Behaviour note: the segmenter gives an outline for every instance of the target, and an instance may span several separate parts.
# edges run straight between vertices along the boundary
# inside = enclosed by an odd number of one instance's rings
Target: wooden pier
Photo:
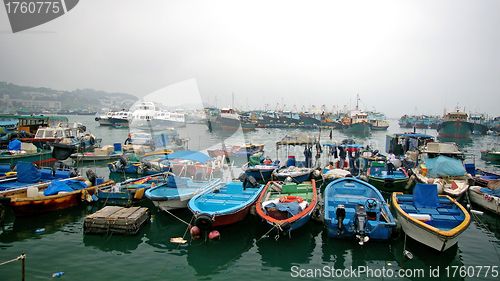
[[[93,214],[90,215],[85,218],[84,227],[84,234],[111,234],[132,235],[136,235],[142,225],[150,219],[150,213],[148,208],[140,207],[128,207],[130,208],[115,206],[107,206]]]

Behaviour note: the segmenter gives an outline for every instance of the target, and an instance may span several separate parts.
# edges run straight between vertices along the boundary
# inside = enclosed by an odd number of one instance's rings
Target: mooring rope
[[[233,258],[224,264],[215,269],[209,273],[203,276],[193,279],[193,280],[197,280],[208,276],[208,275],[213,273],[223,268],[245,253],[246,252],[250,250],[253,247],[260,241],[265,238],[266,238],[270,237],[267,235],[277,227],[275,226],[274,226],[271,228],[263,235],[250,246],[247,248],[241,253],[237,255]]]
[[[154,280],[160,273],[164,271],[164,270],[168,265],[174,256],[176,252],[179,248],[182,243],[178,243],[177,247],[175,249],[171,255],[170,258],[165,265],[151,280]],[[193,215],[188,226],[185,231],[182,237],[182,239],[184,239],[187,233],[190,228],[190,224],[193,220],[195,216]]]
[[[26,254],[23,254],[18,257],[14,259],[1,263],[0,262],[0,266],[16,261],[21,260],[26,258]]]
[[[192,224],[188,223],[180,218],[176,216],[172,213],[169,211],[165,209],[166,212],[180,221],[189,226],[192,226],[190,225]],[[193,216],[194,218],[194,215]],[[192,219],[191,220],[192,222]]]

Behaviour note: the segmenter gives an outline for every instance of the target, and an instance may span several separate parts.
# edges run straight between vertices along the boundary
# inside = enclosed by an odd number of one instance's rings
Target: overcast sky
[[[383,112],[389,117],[399,117],[404,114],[424,114],[441,115],[444,109],[459,106],[469,112],[479,111],[494,116],[500,116],[500,0],[448,1],[243,1],[165,1],[84,0],[65,15],[37,27],[13,34],[4,8],[0,8],[0,80],[22,85],[67,90],[90,88],[112,92],[123,92],[142,97],[171,85],[188,83],[191,92],[198,90],[198,100],[213,103],[217,96],[219,108],[230,105],[233,92],[237,108],[263,109],[267,103],[270,109],[283,106],[310,109],[313,105],[319,110],[324,104],[328,111],[345,106],[354,107],[358,93],[361,109],[375,109]],[[170,91],[164,100],[177,104],[195,99],[184,94],[175,94]]]

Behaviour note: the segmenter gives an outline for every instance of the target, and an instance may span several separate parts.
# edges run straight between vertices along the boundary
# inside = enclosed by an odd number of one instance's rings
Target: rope
[[[166,268],[172,259],[175,255],[176,252],[179,248],[181,244],[182,243],[178,243],[177,247],[176,248],[171,255],[170,258],[165,265],[151,280],[157,279],[155,278]],[[187,233],[190,228],[190,224],[195,216],[193,215],[188,226],[185,231],[182,237],[184,239]]]
[[[18,257],[14,259],[1,263],[0,262],[0,266],[3,265],[16,261],[21,260],[26,258],[26,256],[27,255],[23,254]]]
[[[275,226],[274,226],[271,228],[263,235],[250,246],[247,248],[241,253],[237,255],[233,258],[224,264],[215,269],[211,272],[203,276],[193,279],[193,280],[197,280],[205,277],[223,268],[233,261],[239,257],[244,253],[248,251],[253,247],[260,241],[265,238],[270,237],[267,235],[277,227]]]
[[[188,223],[180,218],[176,216],[172,213],[169,211],[165,209],[166,212],[180,221],[189,226],[192,226],[190,225],[192,224]],[[194,214],[191,220],[191,222],[193,218],[194,218]]]

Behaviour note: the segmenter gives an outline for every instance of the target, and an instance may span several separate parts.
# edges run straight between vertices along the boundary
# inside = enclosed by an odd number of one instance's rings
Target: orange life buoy
[[[299,204],[303,202],[305,200],[301,197],[297,196],[284,196],[279,199],[280,204],[281,203],[290,203],[294,201],[297,201]]]

